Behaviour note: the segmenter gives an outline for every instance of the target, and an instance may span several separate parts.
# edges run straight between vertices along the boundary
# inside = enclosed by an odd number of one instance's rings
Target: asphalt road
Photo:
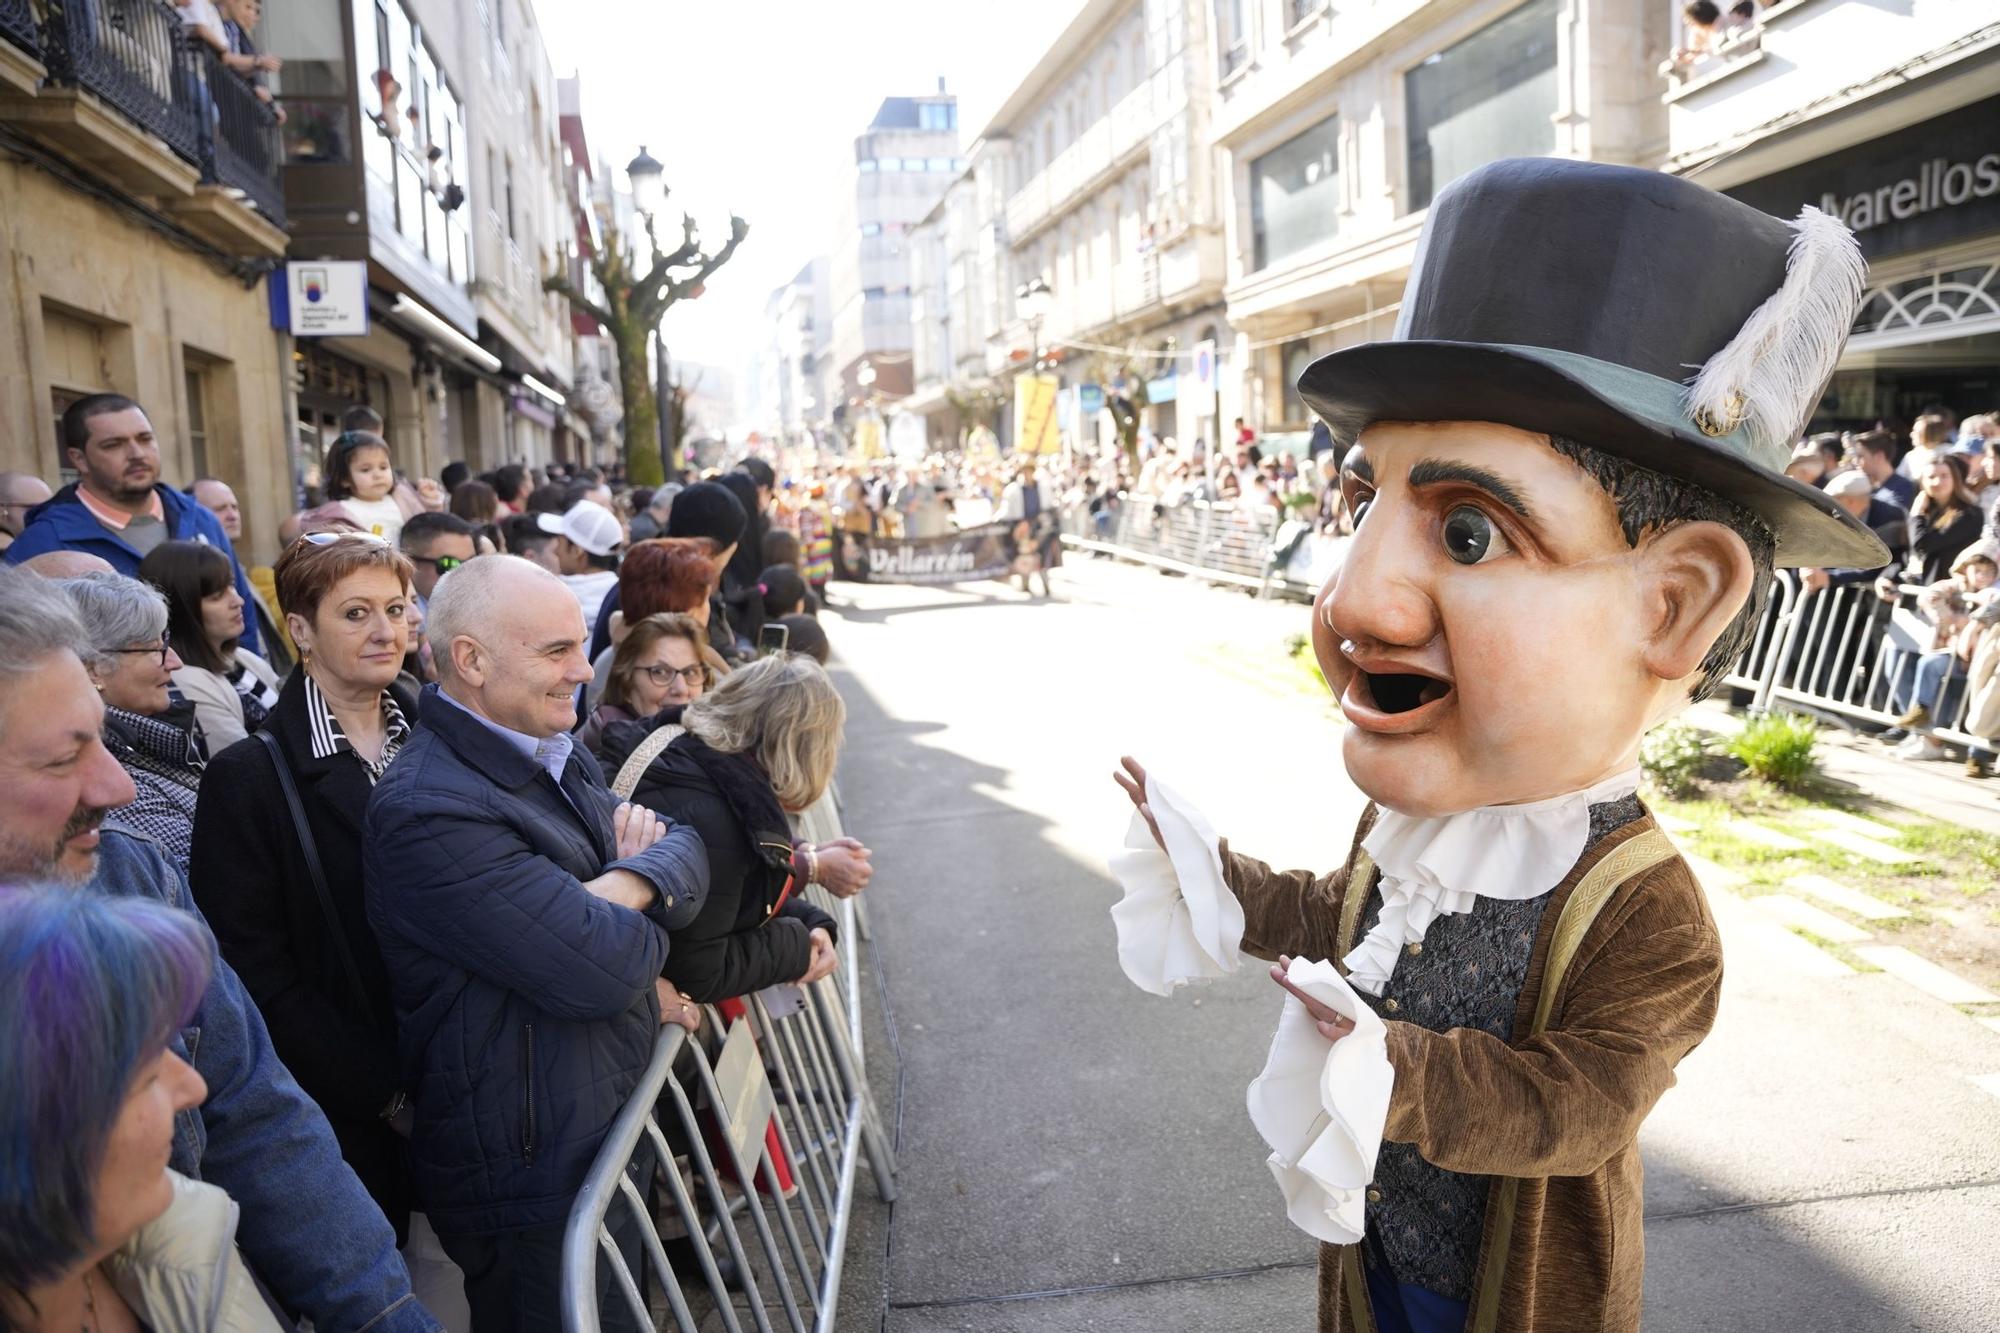
[[[1120,753],[1134,753],[1202,808],[1233,845],[1278,864],[1327,868],[1346,850],[1361,802],[1340,768],[1338,712],[1288,679],[1281,643],[1305,627],[1305,608],[1087,559],[1059,571],[1052,603],[991,583],[952,588],[839,585],[827,622],[851,719],[841,779],[849,831],[875,848],[869,1070],[899,1139],[900,1199],[888,1208],[861,1185],[839,1327],[886,1333],[1311,1329],[1313,1244],[1289,1226],[1244,1107],[1245,1088],[1262,1064],[1281,998],[1253,959],[1233,978],[1165,1000],[1139,992],[1119,972],[1109,907],[1119,895],[1103,860],[1123,835],[1129,807],[1107,776]],[[2000,1313],[2000,1035],[1882,974],[1836,973],[1808,943],[1718,897],[1728,967],[1722,1019],[1647,1124],[1647,1330],[1991,1333]]]

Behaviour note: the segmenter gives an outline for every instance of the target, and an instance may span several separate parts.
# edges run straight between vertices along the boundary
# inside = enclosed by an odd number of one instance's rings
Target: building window
[[[1335,234],[1338,197],[1338,117],[1330,117],[1249,164],[1249,178],[1253,245],[1252,270],[1260,270]]]
[[[934,102],[919,104],[919,128],[929,131],[951,131],[957,127],[955,102]]]
[[[1428,58],[1405,75],[1408,134],[1409,211],[1428,208],[1437,189],[1468,170],[1503,157],[1543,155],[1555,149],[1554,113],[1557,107],[1557,19],[1560,0],[1533,0],[1472,36]]]
[[[208,448],[209,429],[208,390],[208,376],[204,367],[190,359],[185,362],[184,381],[187,405],[186,433],[189,445],[194,478],[198,478],[210,475]]]
[[[861,223],[860,231],[862,238],[872,238],[881,235],[883,228],[879,222]]]
[[[864,158],[857,161],[857,170],[863,174],[876,172],[878,168],[877,160],[870,158]]]
[[[1217,43],[1220,54],[1220,77],[1226,78],[1248,64],[1250,48],[1248,17],[1248,6],[1246,0],[1216,0]]]

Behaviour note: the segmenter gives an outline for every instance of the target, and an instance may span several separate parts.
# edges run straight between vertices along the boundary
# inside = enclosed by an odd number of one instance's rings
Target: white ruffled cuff
[[[1188,802],[1149,776],[1146,798],[1168,849],[1163,854],[1139,812],[1134,812],[1121,850],[1108,857],[1108,865],[1126,892],[1112,908],[1121,967],[1134,984],[1153,994],[1166,995],[1188,982],[1207,981],[1236,971],[1241,965],[1240,947],[1245,925],[1242,907],[1223,880],[1218,835]]]
[[[1288,980],[1355,1023],[1355,1029],[1335,1043],[1324,1038],[1302,1003],[1288,995],[1265,1068],[1248,1090],[1248,1109],[1254,1125],[1272,1151],[1267,1163],[1285,1199],[1288,1218],[1309,1235],[1332,1244],[1356,1244],[1363,1235],[1366,1188],[1373,1178],[1395,1076],[1386,1055],[1386,1027],[1328,961],[1292,960]]]

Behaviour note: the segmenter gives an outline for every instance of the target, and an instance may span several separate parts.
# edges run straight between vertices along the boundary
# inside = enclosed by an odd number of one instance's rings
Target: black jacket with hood
[[[766,777],[750,756],[718,752],[690,733],[676,737],[645,771],[631,798],[668,818],[697,830],[708,853],[709,893],[693,922],[673,931],[663,975],[683,992],[702,1004],[743,995],[802,976],[810,965],[810,930],[821,927],[837,937],[835,919],[803,898],[800,885],[778,906],[791,870],[793,840],[786,817]],[[668,709],[650,718],[612,724],[605,732],[600,755],[605,773],[615,775],[640,742],[658,726],[680,721],[680,709]]]

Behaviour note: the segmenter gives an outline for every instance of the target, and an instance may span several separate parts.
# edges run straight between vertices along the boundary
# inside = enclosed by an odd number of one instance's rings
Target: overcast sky
[[[842,162],[884,96],[930,93],[941,76],[959,97],[961,132],[967,143],[1080,7],[1080,0],[1018,0],[1006,6],[950,0],[535,0],[556,74],[582,76],[584,121],[592,150],[621,170],[642,143],[665,165],[670,207],[695,213],[709,244],[726,238],[729,211],[745,216],[752,233],[701,299],[674,308],[665,328],[673,354],[742,371],[758,339],[765,296],[831,243],[832,192]]]

